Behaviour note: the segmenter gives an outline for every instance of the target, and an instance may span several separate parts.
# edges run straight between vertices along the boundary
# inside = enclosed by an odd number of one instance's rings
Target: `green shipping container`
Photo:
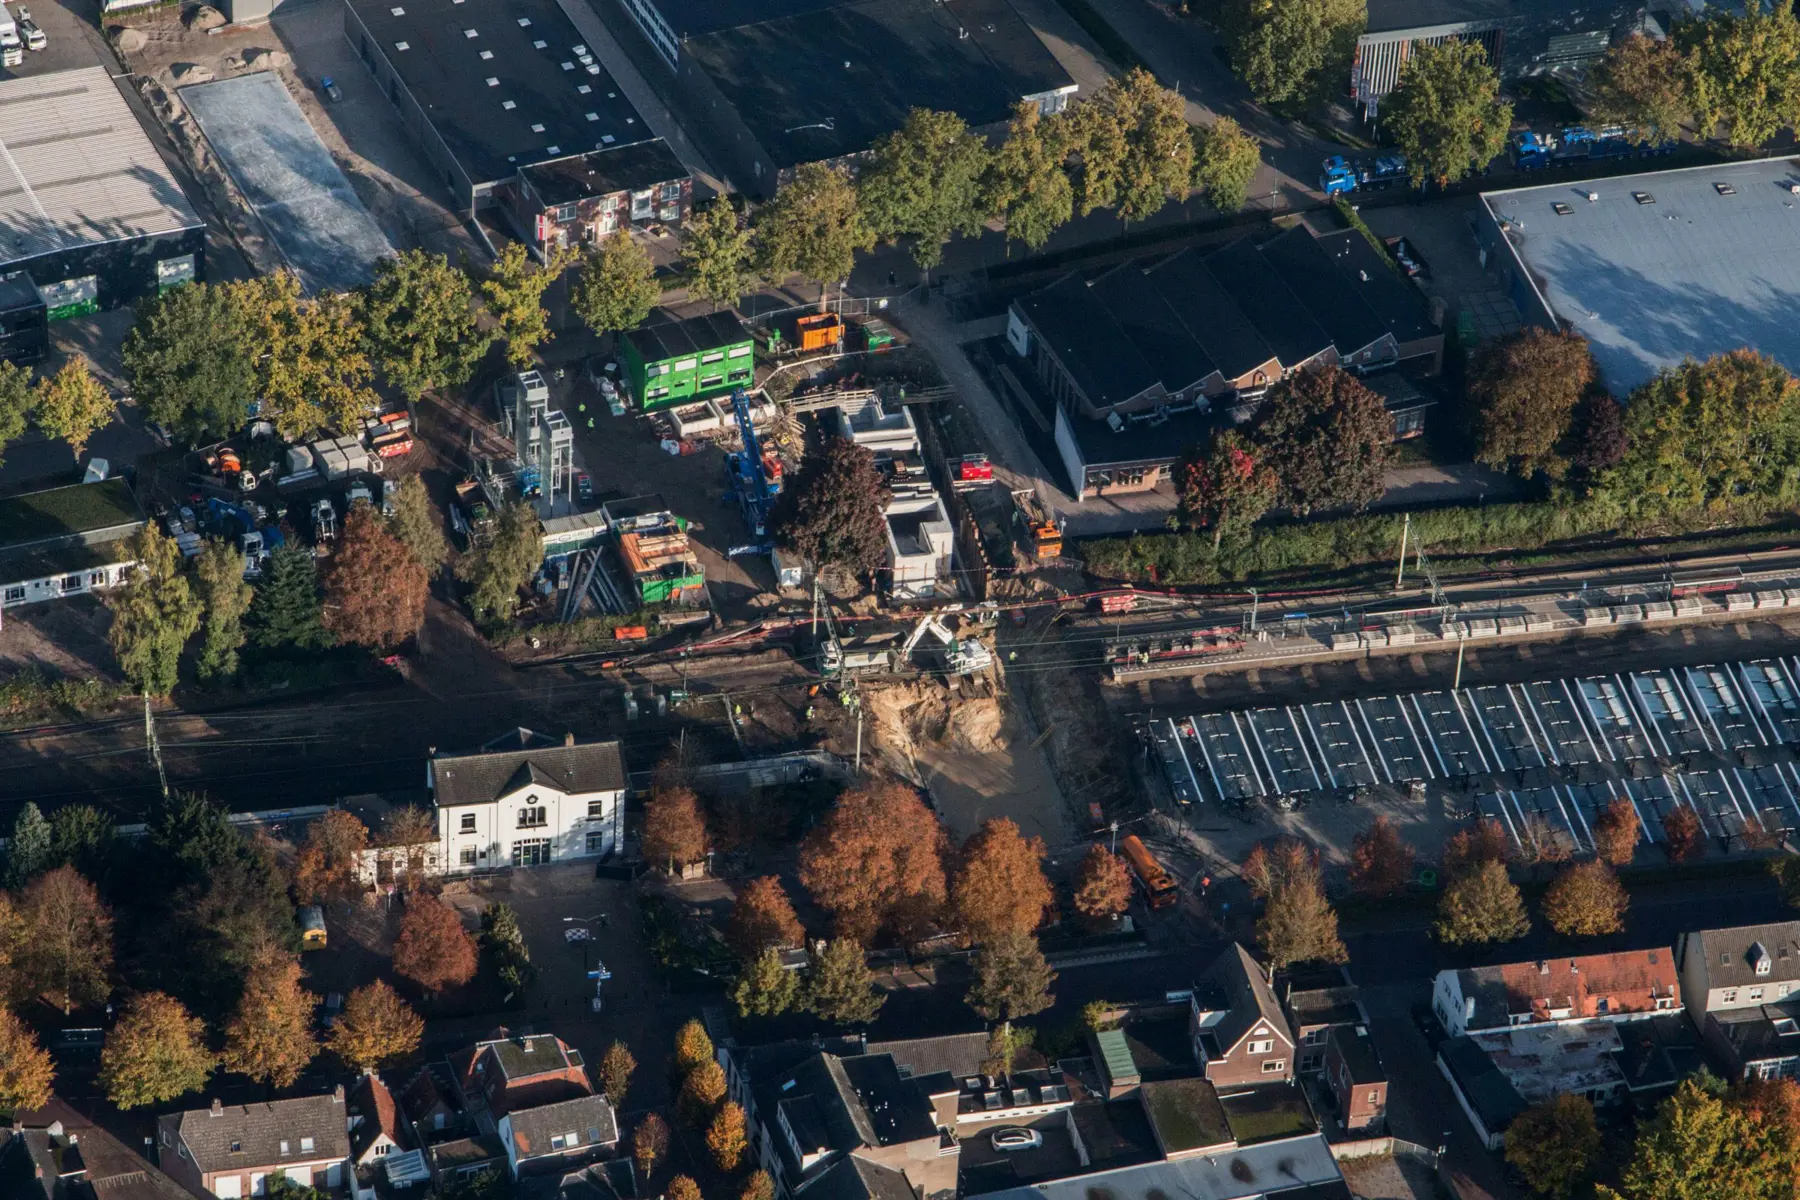
[[[752,386],[754,379],[754,341],[735,313],[716,313],[681,321],[654,325],[627,332],[622,337],[621,354],[629,387],[645,412],[729,392],[735,388]]]

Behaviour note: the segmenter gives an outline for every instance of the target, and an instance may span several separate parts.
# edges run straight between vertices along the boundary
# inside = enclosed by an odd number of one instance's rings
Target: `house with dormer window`
[[[1683,999],[1713,1063],[1727,1077],[1793,1078],[1800,1075],[1800,921],[1686,932],[1677,939],[1675,950]]]
[[[1537,1024],[1601,1020],[1618,1022],[1680,1011],[1676,969],[1668,949],[1654,949],[1607,954],[1525,961],[1471,969],[1441,971],[1434,980],[1432,1010],[1450,1037]]]
[[[279,1177],[337,1198],[351,1188],[349,1125],[344,1087],[338,1086],[333,1094],[228,1106],[214,1098],[209,1108],[162,1115],[157,1121],[157,1161],[162,1170],[201,1200],[249,1200],[266,1194],[270,1180]]]
[[[1262,968],[1240,944],[1233,943],[1195,984],[1190,1001],[1190,1029],[1196,1057],[1207,1080],[1220,1087],[1292,1082],[1294,1077],[1296,1040]]]
[[[433,752],[427,763],[427,784],[435,804],[444,870],[454,873],[603,857],[619,847],[627,779],[618,741],[578,742],[571,733],[560,742],[522,727],[470,754],[450,755]]]

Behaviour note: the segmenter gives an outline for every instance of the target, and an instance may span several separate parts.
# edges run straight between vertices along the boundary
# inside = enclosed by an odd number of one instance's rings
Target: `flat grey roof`
[[[196,213],[104,68],[99,66],[0,81],[0,262],[16,261],[83,245],[173,232],[202,225]]]
[[[1588,338],[1605,383],[1616,394],[1626,393],[1670,365],[1747,346],[1772,356],[1793,372],[1800,367],[1800,203],[1789,187],[1800,186],[1800,159],[1770,159],[1726,165],[1697,167],[1488,193],[1481,197],[1553,314]],[[1633,193],[1645,193],[1653,202],[1639,203]],[[1717,184],[1729,185],[1734,194],[1721,194]],[[1559,216],[1556,203],[1571,210]]]
[[[193,113],[207,139],[309,293],[349,290],[370,281],[376,261],[395,252],[277,74],[266,71],[179,89],[180,98]]]
[[[989,1200],[1091,1200],[1102,1195],[1113,1200],[1155,1200],[1172,1195],[1190,1200],[1240,1200],[1307,1186],[1323,1187],[1342,1181],[1342,1174],[1323,1136],[1316,1133],[1172,1160],[1165,1160],[1076,1175],[1069,1178],[1004,1189],[990,1194]]]

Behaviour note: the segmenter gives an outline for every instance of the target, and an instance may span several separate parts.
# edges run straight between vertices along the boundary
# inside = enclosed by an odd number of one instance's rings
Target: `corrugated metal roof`
[[[1108,1077],[1116,1082],[1138,1078],[1138,1069],[1123,1031],[1115,1029],[1097,1032],[1095,1039],[1101,1054]]]
[[[94,67],[0,82],[0,261],[13,261],[86,244],[164,233],[198,226],[202,223],[104,68]]]

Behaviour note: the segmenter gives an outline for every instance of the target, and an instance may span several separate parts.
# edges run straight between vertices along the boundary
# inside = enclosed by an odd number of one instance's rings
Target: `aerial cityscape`
[[[1795,1200],[1800,1164],[1800,23],[1793,0],[138,0],[0,1],[0,1200]]]

